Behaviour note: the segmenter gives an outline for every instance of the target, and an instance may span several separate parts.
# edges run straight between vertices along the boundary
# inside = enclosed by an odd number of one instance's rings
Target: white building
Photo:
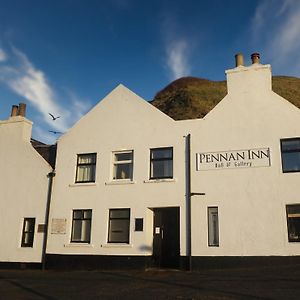
[[[25,118],[25,104],[20,103],[20,106],[13,106],[11,117],[7,120],[0,121],[0,163],[1,167],[0,180],[0,226],[1,230],[0,249],[0,266],[22,266],[28,264],[32,266],[38,265],[42,262],[44,239],[46,208],[48,196],[48,192],[49,180],[47,176],[52,170],[51,166],[45,160],[34,148],[31,143],[31,136],[32,122]],[[41,148],[43,144],[39,143],[38,147]]]
[[[158,110],[126,88],[120,85],[101,101],[58,141],[56,172],[50,210],[50,218],[47,247],[47,267],[85,267],[98,268],[145,267],[150,266],[184,268],[189,266],[197,268],[207,264],[229,264],[253,262],[258,259],[271,263],[300,255],[300,172],[300,110],[271,90],[271,66],[259,64],[259,56],[255,53],[252,66],[243,66],[238,55],[236,68],[227,71],[228,94],[204,119],[175,121]]]

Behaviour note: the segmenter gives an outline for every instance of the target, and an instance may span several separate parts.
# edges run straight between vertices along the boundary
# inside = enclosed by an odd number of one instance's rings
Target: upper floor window
[[[77,164],[76,179],[76,183],[93,182],[95,182],[96,164],[96,153],[93,153],[89,154],[78,154],[77,159]]]
[[[33,247],[34,236],[35,222],[35,218],[24,218],[22,234],[22,238],[21,247]]]
[[[173,178],[173,150],[172,146],[167,148],[162,148],[150,149],[150,179],[158,179],[169,178]]]
[[[130,151],[126,151],[114,152],[113,155],[113,179],[116,180],[128,179],[131,180],[133,179],[133,152],[132,150]]]
[[[86,210],[73,210],[72,231],[71,238],[71,242],[75,242],[90,243],[91,227],[92,212],[91,208]]]
[[[300,170],[300,138],[291,138],[289,139],[285,139],[281,140],[281,145],[282,165],[282,169],[284,173],[287,172],[299,172]]]
[[[286,208],[287,217],[288,233],[288,238],[289,242],[300,242],[300,204],[296,204],[294,205],[287,205]]]

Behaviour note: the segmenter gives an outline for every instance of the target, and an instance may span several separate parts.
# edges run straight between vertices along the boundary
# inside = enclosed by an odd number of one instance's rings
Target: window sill
[[[86,183],[77,183],[69,184],[69,187],[75,187],[90,186],[97,186],[97,183],[93,182],[88,182]]]
[[[105,185],[118,185],[135,184],[136,182],[137,181],[129,180],[114,180],[116,181],[105,182]]]
[[[177,180],[173,178],[171,179],[165,178],[167,179],[156,179],[144,180],[144,183],[153,183],[168,182],[176,182]]]
[[[108,243],[110,244],[106,243],[108,244],[102,244],[101,247],[104,248],[132,248],[133,246],[132,244],[120,243]]]
[[[93,248],[94,246],[93,244],[85,243],[67,243],[69,244],[64,244],[64,247],[69,248],[70,246],[70,248],[74,247],[75,248],[82,247],[89,248]]]

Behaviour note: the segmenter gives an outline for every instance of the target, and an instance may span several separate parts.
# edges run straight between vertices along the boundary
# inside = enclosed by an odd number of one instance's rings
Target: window
[[[123,179],[132,180],[133,176],[133,151],[123,151],[121,152],[114,152],[113,155],[113,161],[114,159],[113,166],[113,179],[116,180],[121,180]]]
[[[286,208],[287,217],[288,233],[288,238],[289,242],[300,242],[300,204],[295,204],[297,205],[287,205]]]
[[[281,140],[281,145],[282,165],[282,169],[284,173],[291,172],[299,172],[300,170],[300,138],[292,138],[290,139],[285,139]]]
[[[135,221],[135,231],[143,231],[143,218],[136,218]]]
[[[76,183],[95,182],[96,161],[96,153],[91,153],[93,154],[78,154],[77,158],[77,162]]]
[[[21,247],[33,247],[34,236],[35,222],[35,218],[24,218],[22,234],[22,238]]]
[[[88,209],[90,210],[73,210],[72,232],[71,238],[71,242],[73,242],[90,243],[91,227],[92,210]]]
[[[150,149],[150,179],[158,179],[169,178],[173,178],[173,149],[174,148],[171,147],[167,148],[162,148]]]
[[[130,214],[130,210],[129,208],[127,209],[110,209],[109,212],[109,227],[108,242],[111,243],[129,243],[129,236]]]
[[[208,207],[208,246],[213,246],[218,247],[219,245],[219,234],[218,207]]]

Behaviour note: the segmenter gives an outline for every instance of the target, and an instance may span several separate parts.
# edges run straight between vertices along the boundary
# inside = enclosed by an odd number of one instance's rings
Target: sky
[[[272,65],[273,75],[283,75],[300,77],[300,0],[171,0],[87,0],[0,0],[0,120],[5,120],[10,116],[11,106],[24,101],[27,105],[26,117],[33,122],[33,138],[46,143],[53,143],[77,121],[104,97],[121,83],[146,100],[152,100],[157,92],[176,79],[185,76],[191,76],[216,80],[225,80],[225,70],[235,66],[234,55],[243,52],[246,65],[250,64],[250,54],[257,51],[261,56],[261,63]],[[61,117],[53,121],[49,113]]]

